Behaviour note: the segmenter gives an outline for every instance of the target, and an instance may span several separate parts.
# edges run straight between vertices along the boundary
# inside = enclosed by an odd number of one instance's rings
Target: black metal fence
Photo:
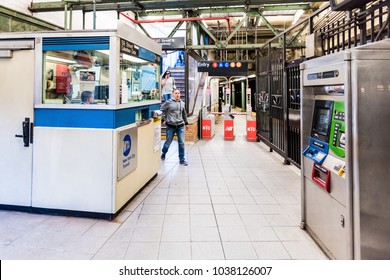
[[[257,133],[259,139],[268,145],[271,151],[274,150],[284,157],[286,164],[292,163],[299,167],[301,163],[300,124],[300,73],[299,64],[306,59],[306,50],[305,42],[307,35],[313,34],[320,39],[321,46],[320,55],[326,55],[368,43],[385,39],[390,37],[390,25],[389,16],[390,0],[371,1],[366,7],[346,12],[334,12],[327,6],[312,14],[309,18],[272,39],[263,48],[258,51],[256,75],[257,83],[256,103]]]

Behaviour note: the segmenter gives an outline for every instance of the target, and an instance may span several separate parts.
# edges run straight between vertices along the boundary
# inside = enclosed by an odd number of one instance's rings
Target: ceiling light
[[[126,60],[137,63],[148,63],[148,61],[142,59],[137,57],[132,56],[125,54],[123,54],[123,58]]]
[[[46,56],[46,59],[54,62],[59,62],[71,64],[75,64],[76,62],[74,60],[70,60],[57,57],[50,56]]]
[[[260,17],[256,20],[258,21],[257,26],[260,27],[262,22],[262,17]]]

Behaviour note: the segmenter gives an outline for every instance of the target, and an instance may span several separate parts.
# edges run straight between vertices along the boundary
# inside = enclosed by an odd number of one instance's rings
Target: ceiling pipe
[[[225,20],[227,21],[229,33],[231,33],[230,18],[228,17],[204,17],[206,18],[201,17],[191,18],[171,19],[167,19],[147,20],[136,20],[130,17],[124,13],[122,12],[120,12],[120,14],[131,21],[136,24],[149,23],[169,22],[182,22],[193,21],[212,20]]]

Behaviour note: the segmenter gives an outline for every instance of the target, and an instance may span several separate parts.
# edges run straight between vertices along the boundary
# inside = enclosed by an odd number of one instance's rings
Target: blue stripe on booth
[[[91,128],[114,129],[130,124],[135,123],[135,116],[137,111],[142,110],[146,110],[147,114],[144,118],[152,118],[152,110],[160,110],[160,104],[155,104],[155,105],[135,107],[122,109],[112,110],[86,109],[71,109],[35,108],[34,125],[41,127],[58,127],[81,128]]]

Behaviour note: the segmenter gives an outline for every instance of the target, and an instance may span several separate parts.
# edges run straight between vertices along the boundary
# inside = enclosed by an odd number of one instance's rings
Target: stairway
[[[172,77],[174,78],[176,87],[180,90],[181,94],[181,98],[185,103],[185,68],[182,67],[178,68],[170,68],[171,76]]]

